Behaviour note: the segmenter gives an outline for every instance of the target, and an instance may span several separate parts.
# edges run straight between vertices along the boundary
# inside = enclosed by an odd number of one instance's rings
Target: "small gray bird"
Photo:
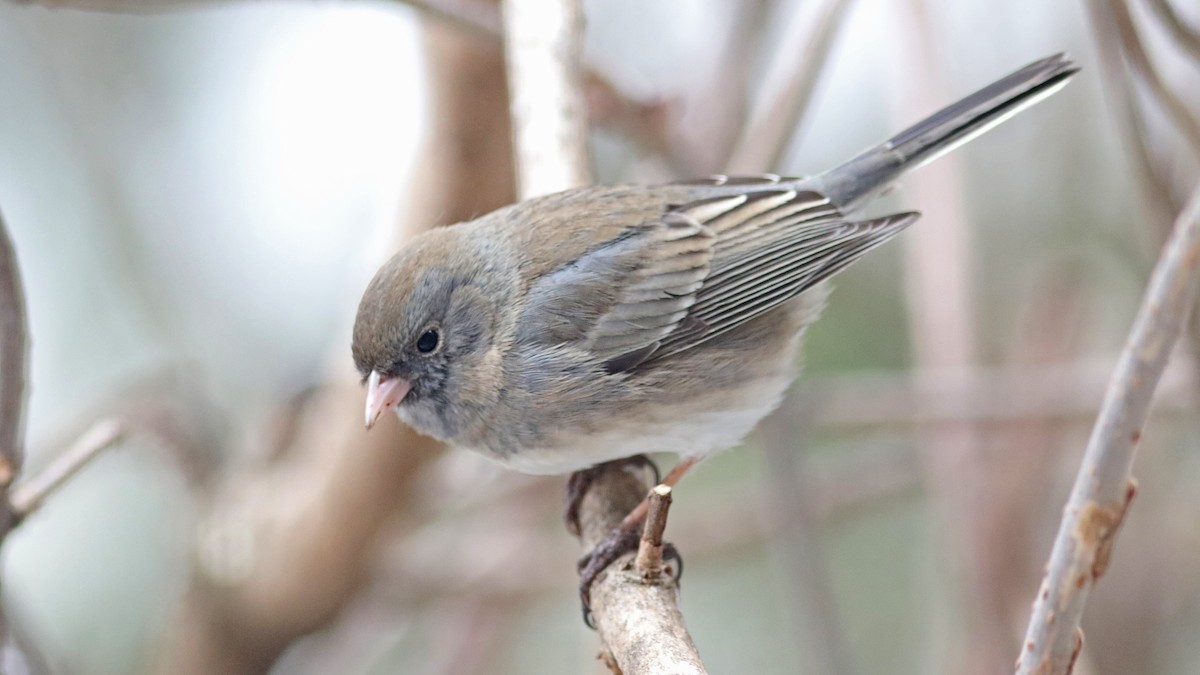
[[[380,269],[361,299],[353,334],[353,359],[368,386],[366,416],[368,429],[389,409],[420,432],[475,451],[521,472],[548,474],[580,470],[602,462],[650,452],[677,452],[685,463],[734,446],[777,405],[795,374],[793,365],[798,339],[823,309],[828,293],[827,279],[916,220],[913,212],[855,221],[847,217],[907,171],[930,161],[1061,88],[1078,68],[1062,54],[1032,64],[959,101],[830,171],[808,178],[720,176],[670,185],[588,187],[532,199],[418,237]]]

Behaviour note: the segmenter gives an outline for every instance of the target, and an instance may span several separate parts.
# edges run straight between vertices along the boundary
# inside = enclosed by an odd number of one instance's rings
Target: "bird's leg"
[[[585,624],[594,628],[590,614],[590,590],[598,575],[622,555],[637,550],[649,505],[648,499],[643,499],[604,539],[578,560],[577,569],[580,575],[579,589]],[[660,480],[656,471],[656,483],[673,487],[697,462],[698,458],[685,458]],[[672,544],[664,544],[664,558],[676,562],[674,579],[677,583],[681,577],[683,565],[681,556]],[[568,506],[568,528],[572,522],[578,528],[578,503],[590,482],[590,478],[579,478],[583,482],[578,498],[573,503],[575,521],[570,520],[572,512]],[[578,476],[589,471],[597,471],[594,468],[571,475],[570,489]]]
[[[600,464],[571,474],[568,479],[565,498],[564,520],[568,532],[579,538],[581,531],[579,520],[579,512],[582,500],[593,482],[596,475],[606,467],[616,465],[628,468],[644,469],[648,468],[653,472],[655,485],[660,481],[661,475],[656,464],[645,455],[635,455],[630,457]]]

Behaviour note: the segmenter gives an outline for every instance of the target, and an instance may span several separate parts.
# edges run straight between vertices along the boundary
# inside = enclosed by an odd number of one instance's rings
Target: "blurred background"
[[[414,232],[488,211],[515,198],[497,7],[486,0],[423,2],[227,2],[127,0],[0,1],[0,204],[24,274],[32,343],[26,474],[36,474],[98,420],[116,420],[125,433],[8,536],[3,553],[3,605],[35,673],[600,673],[597,637],[578,620],[574,542],[559,521],[564,478],[510,474],[465,451],[438,449],[389,421],[369,437],[361,428],[361,393],[350,363],[348,333],[360,293],[376,268]],[[679,487],[667,534],[687,560],[681,608],[712,673],[1010,673],[1059,518],[1107,380],[1170,222],[1196,181],[1200,149],[1200,5],[1177,1],[909,0],[611,0],[584,2],[586,91],[597,182],[647,182],[730,171],[805,174],[829,167],[981,85],[1041,57],[1068,50],[1084,69],[1063,92],[914,175],[873,209],[919,208],[918,226],[839,276],[829,309],[807,337],[804,373],[784,406],[741,448],[703,463]],[[1200,670],[1200,425],[1196,353],[1200,331],[1189,331],[1168,369],[1134,469],[1141,487],[1108,570],[1085,612],[1086,645],[1077,672],[1171,674]]]

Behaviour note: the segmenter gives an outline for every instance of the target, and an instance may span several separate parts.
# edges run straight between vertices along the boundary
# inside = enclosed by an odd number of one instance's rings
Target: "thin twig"
[[[1046,575],[1037,596],[1018,664],[1018,674],[1059,675],[1069,673],[1078,651],[1077,629],[1089,591],[1107,568],[1115,537],[1136,489],[1130,470],[1158,381],[1183,328],[1187,314],[1194,306],[1200,281],[1200,185],[1197,185],[1173,232],[1165,250],[1155,268],[1125,348],[1111,380],[1055,540]]]
[[[9,501],[16,516],[23,519],[42,505],[44,501],[104,451],[119,442],[126,435],[126,427],[120,420],[106,419],[96,423],[46,468],[39,473],[16,485],[10,494]]]
[[[663,561],[663,538],[669,511],[672,501],[672,487],[665,485],[656,485],[650,492],[647,498],[649,506],[645,525],[635,561],[635,569],[645,577],[655,576],[661,573]]]
[[[727,170],[735,173],[773,171],[778,170],[782,158],[789,146],[788,139],[793,138],[799,129],[808,110],[812,96],[845,16],[851,4],[851,0],[826,0],[817,16],[808,20],[804,31],[789,32],[789,41],[793,48],[779,50],[769,72],[788,72],[786,85],[780,87],[771,100],[754,112],[730,155]],[[797,20],[803,19],[805,12],[797,11]]]
[[[552,193],[589,183],[586,126],[579,63],[583,17],[577,0],[505,0],[503,7],[505,31],[505,47],[518,180],[518,192],[521,199]]]
[[[1150,10],[1164,26],[1175,41],[1181,48],[1188,52],[1193,61],[1200,65],[1200,31],[1187,24],[1177,12],[1169,0],[1145,0]]]

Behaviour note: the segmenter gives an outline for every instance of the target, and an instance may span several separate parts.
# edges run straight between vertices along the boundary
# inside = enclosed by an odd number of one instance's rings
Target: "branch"
[[[119,420],[107,419],[96,423],[45,469],[31,478],[17,485],[9,494],[9,502],[16,517],[23,519],[43,504],[45,500],[104,451],[119,442],[126,434],[126,427]]]
[[[1107,5],[1128,62],[1132,70],[1146,85],[1182,135],[1194,157],[1200,159],[1200,121],[1193,117],[1186,104],[1171,91],[1151,62],[1124,0],[1107,0]]]
[[[623,673],[653,675],[702,674],[706,672],[677,605],[678,588],[670,574],[660,566],[656,574],[652,570],[645,575],[634,569],[632,552],[615,561],[598,577],[591,590],[591,608],[596,627],[610,655]],[[585,550],[590,550],[603,540],[647,494],[647,485],[619,464],[608,464],[598,468],[593,482],[582,499],[580,507],[581,542]]]
[[[851,0],[826,0],[819,15],[807,21],[805,29],[788,33],[794,48],[777,51],[770,69],[771,73],[786,73],[787,82],[779,88],[773,99],[759,107],[751,117],[728,160],[728,170],[735,173],[771,171],[778,170],[784,154],[789,146],[788,140],[796,135],[802,123],[817,84],[842,22],[851,4]],[[803,19],[805,12],[797,11],[797,20]]]
[[[589,184],[586,127],[579,64],[581,46],[582,16],[577,0],[505,0],[503,4],[506,56],[519,192],[521,200]]]
[[[1187,314],[1195,304],[1200,276],[1200,185],[1196,186],[1153,273],[1127,343],[1109,385],[1057,535],[1042,585],[1037,597],[1018,664],[1018,674],[1059,675],[1070,673],[1082,641],[1079,623],[1089,591],[1108,567],[1115,537],[1136,490],[1131,467],[1156,387],[1171,351],[1182,332]]]
[[[1118,110],[1120,126],[1127,145],[1140,169],[1137,173],[1141,183],[1143,208],[1148,215],[1153,226],[1155,246],[1160,246],[1165,239],[1173,217],[1180,205],[1174,203],[1174,192],[1164,171],[1149,145],[1150,141],[1145,120],[1130,78],[1126,74],[1122,43],[1115,37],[1118,33],[1115,17],[1103,2],[1087,2],[1094,44],[1098,52],[1104,91],[1111,105]]]
[[[1200,64],[1200,31],[1188,25],[1179,15],[1169,0],[1146,0],[1151,11],[1167,30],[1178,45],[1189,54],[1194,61]]]

